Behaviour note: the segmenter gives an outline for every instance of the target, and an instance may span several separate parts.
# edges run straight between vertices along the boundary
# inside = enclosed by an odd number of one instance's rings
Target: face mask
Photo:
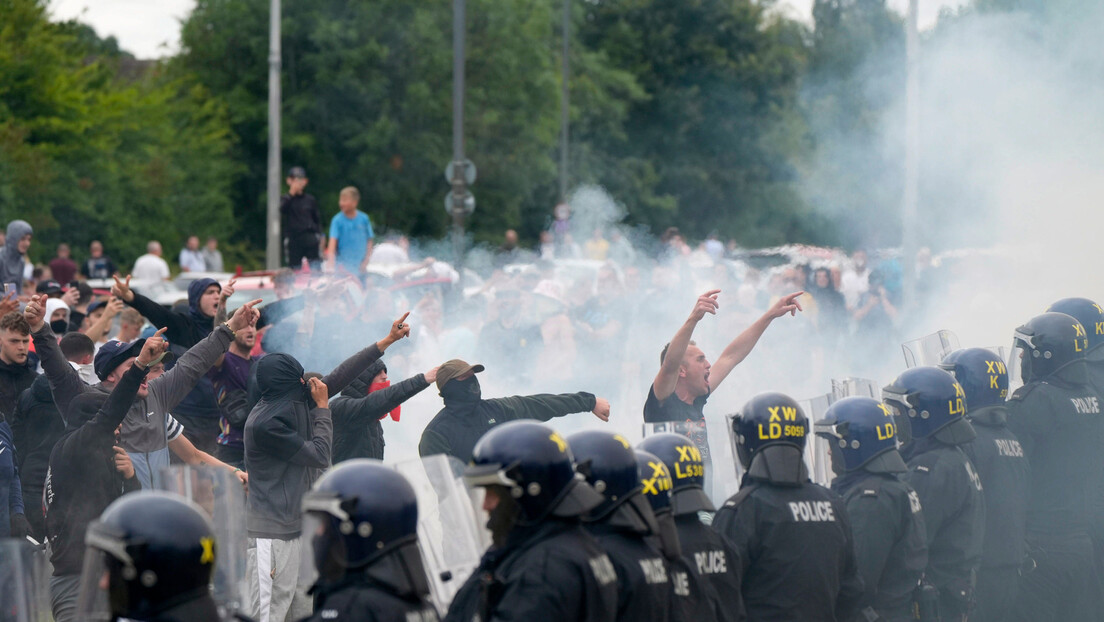
[[[79,364],[70,362],[70,365],[77,371],[79,376],[86,384],[91,385],[99,384],[100,382],[94,371],[94,365],[90,363],[88,364]]]
[[[50,322],[50,326],[52,331],[57,335],[61,335],[65,334],[68,330],[69,323],[65,320],[55,320]]]
[[[390,381],[385,381],[383,382],[373,383],[369,385],[368,393],[372,393],[390,387],[391,385]],[[393,420],[397,422],[400,421],[401,411],[401,405],[391,410],[389,414]]]
[[[502,546],[506,541],[508,535],[515,525],[520,514],[520,506],[504,487],[499,502],[489,514],[487,526],[492,535],[492,541],[495,546]]]
[[[441,396],[447,401],[451,400],[458,402],[471,402],[478,401],[481,396],[481,390],[477,377],[473,376],[463,381],[455,379],[449,381],[441,391]]]

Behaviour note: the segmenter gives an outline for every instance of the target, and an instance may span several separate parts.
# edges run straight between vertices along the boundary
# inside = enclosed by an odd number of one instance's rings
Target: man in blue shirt
[[[369,216],[357,209],[360,197],[359,191],[353,186],[342,189],[339,199],[340,212],[331,220],[327,257],[354,274],[364,273],[372,252],[374,236]]]

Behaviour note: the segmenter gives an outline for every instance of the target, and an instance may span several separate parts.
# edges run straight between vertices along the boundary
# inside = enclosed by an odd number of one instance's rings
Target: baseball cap
[[[36,294],[42,294],[53,295],[62,293],[62,288],[59,282],[55,280],[46,280],[39,282],[36,286]]]
[[[292,178],[307,178],[307,174],[304,168],[300,166],[295,166],[288,169],[287,177]]]
[[[107,304],[107,300],[98,300],[89,304],[87,308],[87,315],[91,315],[93,312]]]
[[[110,340],[101,347],[95,356],[93,365],[97,377],[102,381],[113,371],[129,359],[139,355],[145,343],[146,339],[138,339],[129,343],[116,340]],[[172,352],[167,352],[161,362],[168,364],[173,358]]]
[[[442,390],[446,383],[452,379],[464,375],[470,371],[476,373],[484,371],[484,366],[480,364],[472,365],[460,359],[452,359],[441,365],[438,369],[436,383],[438,390]]]

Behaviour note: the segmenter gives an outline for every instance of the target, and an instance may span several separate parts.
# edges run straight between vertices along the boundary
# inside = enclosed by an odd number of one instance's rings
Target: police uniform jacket
[[[385,586],[379,586],[355,579],[324,591],[317,600],[314,614],[301,622],[341,621],[348,622],[437,622],[439,618],[433,605],[422,598],[412,596],[404,597]]]
[[[865,587],[864,603],[885,619],[898,619],[907,614],[915,590],[927,564],[927,546],[925,526],[917,493],[901,478],[908,468],[895,450],[877,457],[860,470],[836,479],[832,487],[843,496],[853,530],[857,566]]]
[[[500,621],[549,622],[611,622],[617,619],[617,577],[611,561],[595,540],[576,521],[549,519],[534,527],[515,527],[502,547],[493,548],[485,554],[479,566],[456,595],[445,618],[446,622],[485,622]]]
[[[843,500],[833,492],[810,482],[800,451],[791,446],[767,446],[757,452],[742,483],[741,490],[719,509],[713,523],[714,528],[734,543],[742,561],[743,597],[748,619],[756,621],[829,622],[852,620],[860,610],[864,586],[858,575],[851,528]]]
[[[682,557],[707,586],[707,594],[716,600],[717,619],[724,621],[734,621],[744,619],[744,608],[741,593],[741,559],[734,546],[719,533],[701,522],[697,512],[674,516],[682,551]]]
[[[916,440],[903,451],[910,470],[909,482],[919,496],[927,532],[928,556],[927,578],[945,595],[967,593],[972,589],[973,574],[980,565],[985,525],[985,507],[982,495],[982,483],[973,466],[960,448],[930,437]]]
[[[671,591],[666,562],[660,552],[645,541],[641,535],[604,523],[589,523],[585,526],[609,557],[617,574],[618,590],[618,621],[665,621],[669,619]]]

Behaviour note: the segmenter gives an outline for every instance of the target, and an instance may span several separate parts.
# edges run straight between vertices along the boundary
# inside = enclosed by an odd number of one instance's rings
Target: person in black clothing
[[[511,420],[528,419],[547,421],[554,417],[589,411],[603,421],[608,421],[611,406],[607,400],[585,392],[555,395],[547,394],[490,399],[482,399],[480,386],[475,374],[484,371],[483,365],[472,365],[455,358],[438,367],[436,382],[445,407],[432,419],[423,432],[418,451],[422,457],[442,453],[450,454],[463,462],[469,461],[478,439],[495,426]]]
[[[1094,620],[1095,591],[1097,586],[1090,533],[1096,492],[1102,470],[1100,444],[1103,423],[1099,396],[1089,384],[1084,356],[1089,347],[1085,328],[1073,316],[1052,312],[1037,316],[1016,330],[1012,362],[1018,364],[1024,385],[1014,392],[1008,403],[1008,426],[1016,435],[1031,466],[1030,499],[1027,507],[1026,544],[1036,567],[1023,575],[1013,620]]]
[[[311,591],[316,595],[315,614],[302,622],[330,620],[355,622],[436,622],[438,614],[427,598],[430,590],[418,543],[418,501],[414,490],[403,475],[375,460],[355,459],[337,466],[320,479],[304,497],[303,506],[315,566],[319,577]],[[371,527],[362,531],[356,528],[363,525]]]
[[[111,258],[103,254],[103,245],[99,240],[93,240],[90,245],[90,257],[81,265],[80,272],[87,279],[109,279],[117,272],[116,267]]]
[[[14,311],[0,318],[0,417],[10,419],[21,394],[32,384],[36,376],[37,358],[29,353],[30,327],[21,313]]]
[[[85,566],[82,590],[89,594],[104,591],[109,611],[81,611],[82,619],[101,619],[99,615],[110,614],[113,619],[152,622],[216,622],[221,618],[209,587],[215,567],[218,550],[213,527],[203,509],[183,497],[167,492],[145,491],[124,496],[110,504],[99,519],[90,524],[86,535],[87,550],[86,557],[95,558]],[[97,603],[89,597],[82,605],[94,610]]]
[[[905,622],[914,619],[912,608],[914,594],[927,564],[927,538],[918,494],[902,479],[908,468],[897,449],[895,427],[892,410],[869,397],[847,397],[833,404],[816,424],[817,435],[828,440],[835,477],[831,489],[843,497],[853,529],[857,566],[865,587],[864,604],[869,618],[889,622]]]
[[[731,421],[739,461],[746,470],[740,490],[717,511],[712,527],[731,541],[740,553],[743,580],[742,593],[749,620],[762,621],[842,622],[852,620],[860,611],[864,585],[858,574],[851,528],[843,500],[831,491],[810,482],[803,456],[809,422],[796,401],[780,393],[763,393],[751,399]]]
[[[308,182],[306,171],[301,167],[296,166],[289,170],[286,181],[289,188],[289,193],[281,197],[280,209],[285,249],[288,259],[288,265],[294,269],[299,269],[304,258],[314,266],[320,261],[319,252],[322,232],[320,213],[315,197],[304,192]]]
[[[965,417],[966,401],[961,385],[947,372],[935,367],[915,367],[904,372],[890,385],[883,389],[884,402],[894,411],[895,424],[902,443],[901,452],[909,467],[909,483],[919,495],[927,534],[928,562],[924,577],[939,590],[939,612],[944,622],[966,620],[975,600],[976,573],[980,565],[985,534],[986,513],[982,482],[976,470],[960,447],[976,438],[975,430]]]
[[[124,281],[116,275],[112,293],[128,305],[136,309],[156,327],[167,328],[166,337],[172,345],[171,352],[178,357],[208,336],[216,326],[215,317],[223,300],[221,285],[213,279],[203,278],[192,281],[188,287],[188,308],[186,312],[171,311],[146,297],[132,291],[129,286],[130,278],[129,274]],[[184,435],[198,449],[212,455],[217,454],[217,440],[221,413],[210,376],[204,375],[189,394],[175,408],[172,414],[184,427]]]
[[[754,323],[728,344],[714,365],[710,364],[705,354],[691,339],[696,326],[707,313],[716,314],[719,304],[717,299],[721,290],[711,290],[699,297],[689,317],[660,353],[660,368],[649,390],[643,412],[645,422],[691,422],[699,426],[700,432],[691,437],[702,453],[704,465],[708,468],[711,464],[711,454],[707,436],[703,410],[708,397],[749,354],[772,321],[787,314],[795,315],[801,308],[796,298],[805,292],[795,292],[780,298]],[[712,489],[710,474],[704,483],[707,491]]]
[[[74,619],[84,552],[84,535],[89,524],[113,501],[125,493],[140,490],[141,486],[125,451],[115,445],[117,433],[149,370],[167,352],[168,344],[161,338],[162,330],[146,341],[139,355],[108,397],[99,392],[84,393],[73,400],[66,415],[66,432],[51,452],[45,484],[46,526],[52,553],[53,577],[50,582],[54,617],[57,622],[68,622]]]
[[[741,592],[741,570],[743,566],[739,553],[727,539],[703,522],[702,516],[712,519],[715,507],[703,488],[707,466],[703,463],[701,452],[689,438],[675,433],[663,433],[647,437],[639,444],[639,448],[654,455],[663,463],[673,480],[670,496],[670,504],[682,556],[708,586],[707,596],[715,601],[716,619],[723,621],[743,620],[745,615]]]
[[[977,576],[976,605],[970,616],[972,622],[1002,622],[1009,619],[1016,600],[1025,553],[1025,527],[1030,481],[1029,463],[1017,436],[1008,428],[1006,402],[1009,385],[1006,364],[992,351],[981,347],[953,351],[940,363],[941,368],[951,373],[962,387],[966,397],[967,417],[977,434],[977,440],[961,446],[981,478],[986,509],[985,533],[981,563]]]
[[[617,618],[618,578],[610,558],[580,524],[580,516],[603,503],[603,498],[574,471],[572,454],[566,441],[551,428],[532,421],[511,421],[489,431],[475,448],[464,477],[470,485],[485,487],[484,511],[488,511],[493,543],[472,575],[456,594],[445,617],[446,622],[468,622],[500,620],[523,620],[527,622],[612,622]]]
[[[330,401],[330,406],[334,428],[334,437],[332,463],[336,463],[355,458],[383,459],[385,445],[381,420],[389,414],[398,422],[400,405],[436,381],[438,367],[421,374],[417,374],[396,385],[391,385],[387,376],[387,368],[382,360],[377,360],[356,378],[341,394]]]
[[[613,564],[618,577],[618,621],[669,621],[672,594],[665,558],[645,538],[660,532],[650,503],[644,498],[635,456],[629,442],[619,435],[592,430],[574,434],[566,438],[575,460],[575,467],[604,498],[601,504],[584,515],[583,525],[606,552]]]

